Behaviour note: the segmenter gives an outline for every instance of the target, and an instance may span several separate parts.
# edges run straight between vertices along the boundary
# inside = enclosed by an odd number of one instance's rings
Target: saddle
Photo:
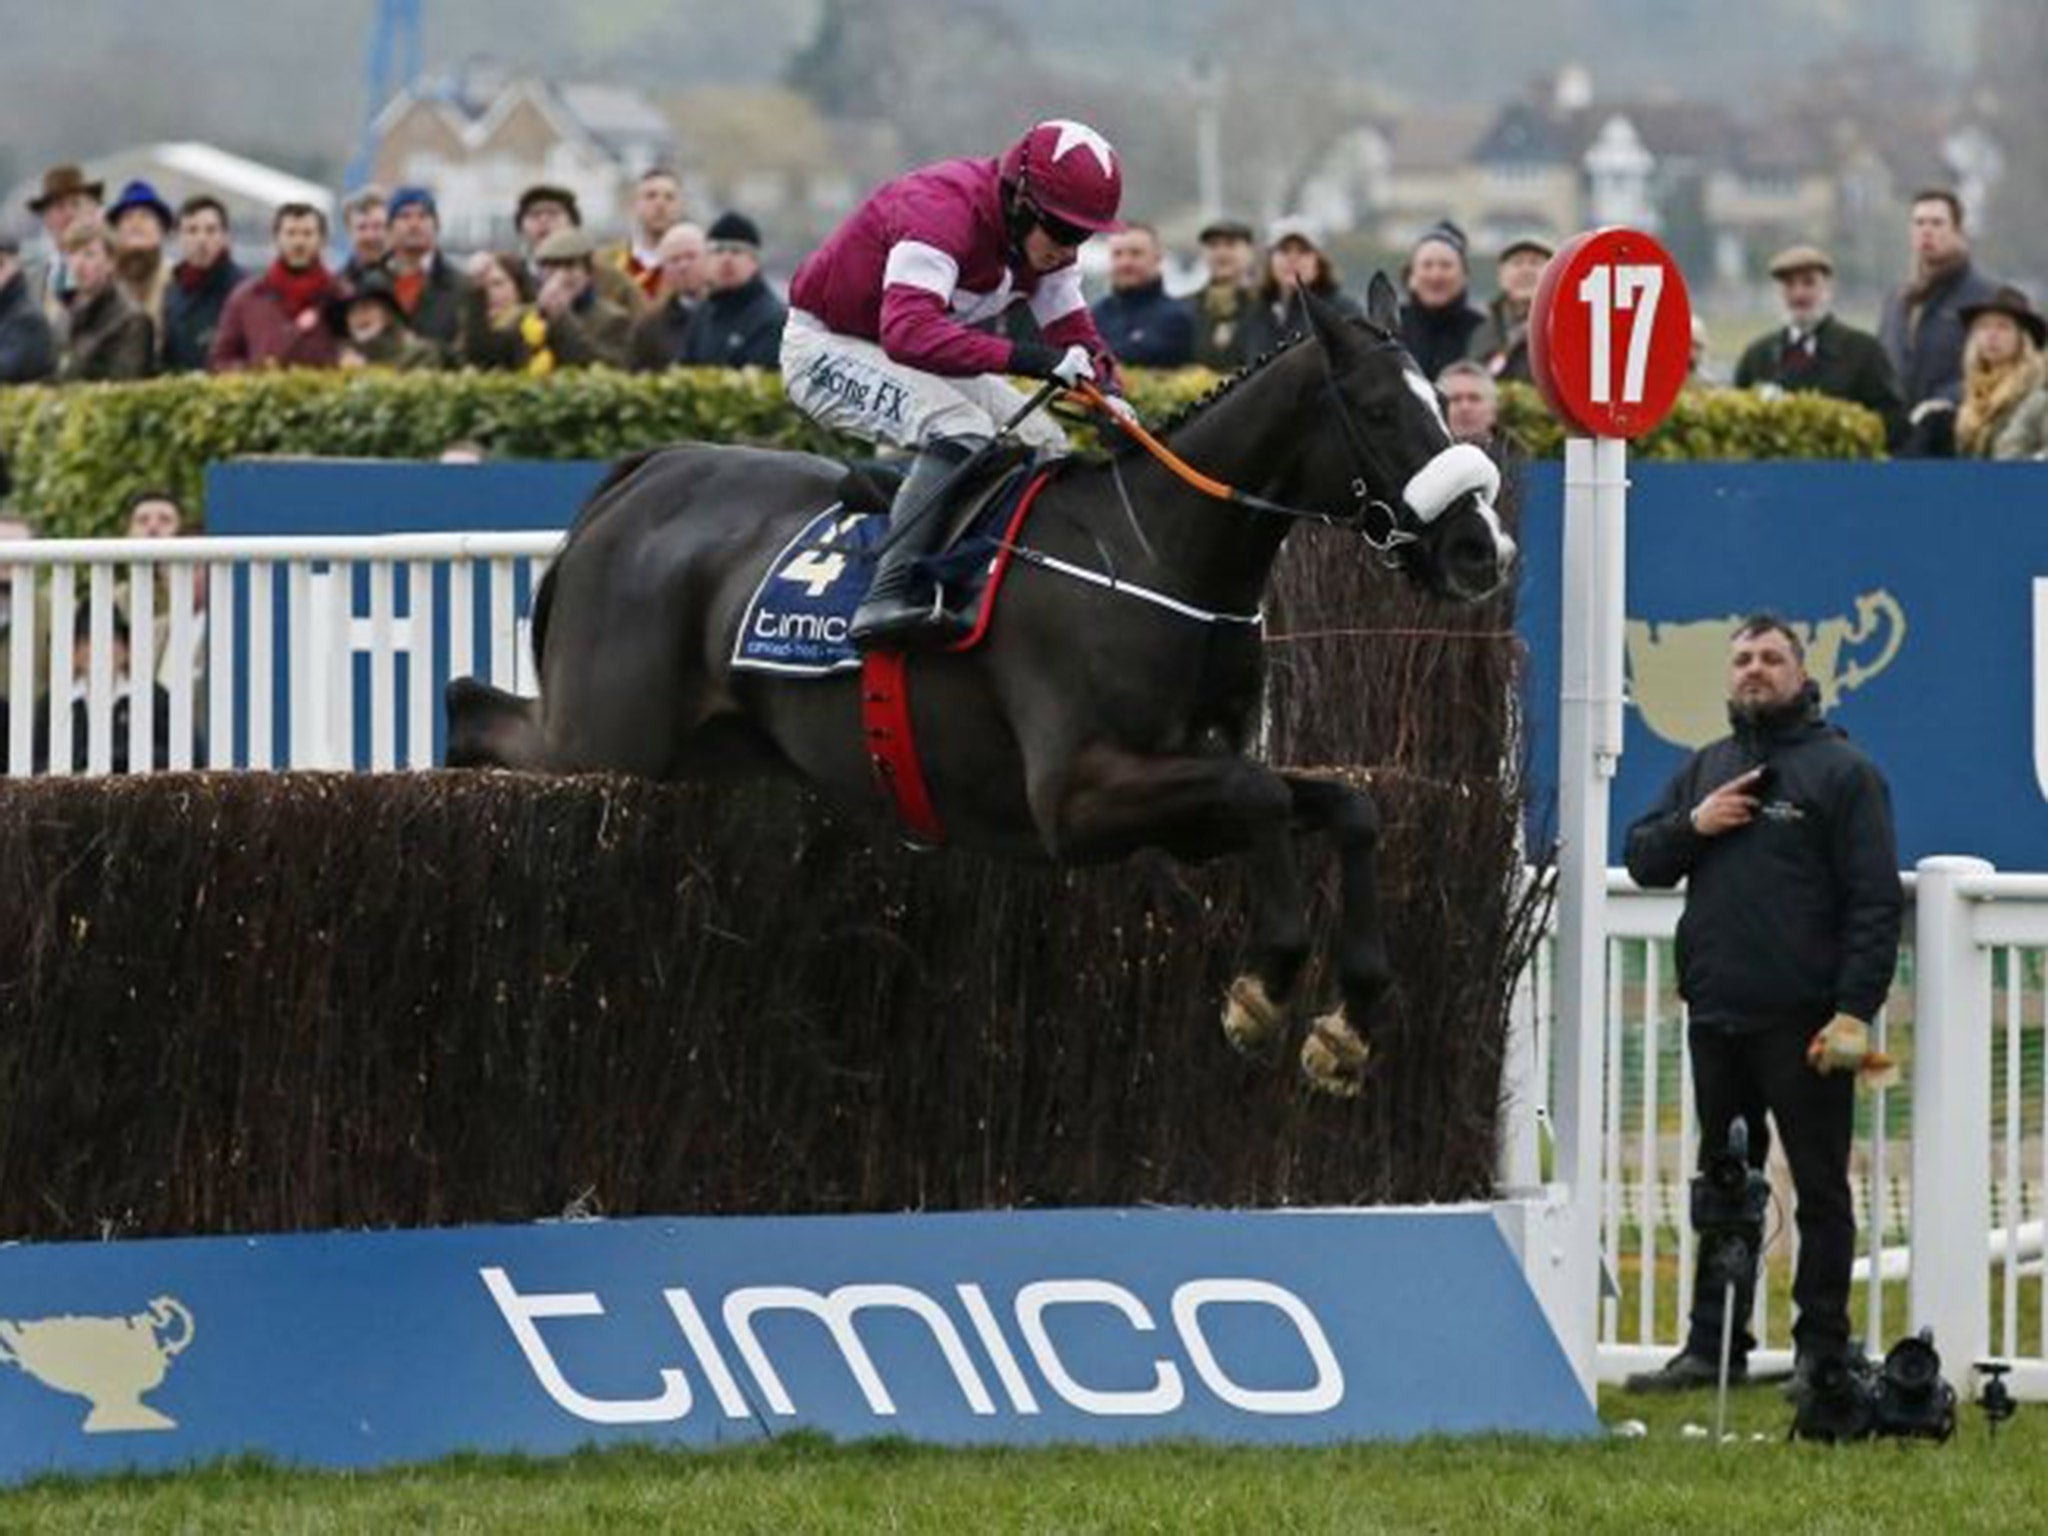
[[[851,617],[872,579],[876,552],[886,534],[895,476],[886,465],[851,465],[835,489],[836,499],[805,524],[773,558],[740,617],[729,665],[735,670],[808,677],[861,668],[861,655],[848,638]],[[1032,488],[1045,480],[1028,449],[1015,449],[994,456],[996,463],[977,465],[949,513],[946,538],[936,551],[918,562],[919,574],[939,587],[969,633],[951,649],[970,649],[985,634],[1007,559],[1001,552],[1029,504]]]
[[[1000,442],[951,489],[953,505],[944,537],[934,549],[933,562],[948,553],[970,529],[974,528],[990,505],[1009,490],[1014,476],[1031,464],[1034,452],[1028,445],[1013,441]],[[905,473],[894,461],[868,460],[849,464],[834,493],[847,512],[889,513]]]

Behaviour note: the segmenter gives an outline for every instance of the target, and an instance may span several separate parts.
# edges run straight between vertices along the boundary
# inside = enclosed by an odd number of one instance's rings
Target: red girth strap
[[[946,836],[923,775],[913,735],[906,682],[907,654],[901,650],[874,650],[863,655],[861,683],[862,724],[869,757],[879,785],[892,800],[903,828],[918,841],[934,846],[943,845]]]

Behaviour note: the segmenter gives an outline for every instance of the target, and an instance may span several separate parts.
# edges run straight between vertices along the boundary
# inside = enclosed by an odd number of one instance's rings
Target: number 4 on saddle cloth
[[[888,529],[887,496],[861,473],[852,473],[842,485],[841,500],[819,511],[775,556],[743,612],[731,660],[732,669],[792,676],[822,676],[860,668],[863,658],[847,637],[852,617],[874,576],[878,551]],[[917,563],[917,576],[937,584],[966,633],[947,649],[971,650],[986,633],[1018,529],[1050,470],[1013,458],[966,491],[947,540],[935,554]]]

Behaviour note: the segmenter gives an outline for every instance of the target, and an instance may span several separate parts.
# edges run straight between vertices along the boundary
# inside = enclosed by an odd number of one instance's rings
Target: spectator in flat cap
[[[391,278],[392,290],[414,333],[451,357],[457,349],[468,283],[439,249],[438,207],[430,191],[421,186],[402,186],[394,190],[388,204],[390,251],[380,268]]]
[[[601,298],[596,290],[594,275],[596,245],[584,231],[571,226],[551,234],[535,253],[542,277],[534,306],[543,330],[543,348],[554,366],[579,366],[599,363],[623,368],[632,320],[625,311]]]
[[[442,352],[413,334],[387,274],[372,271],[355,290],[335,294],[324,308],[327,325],[337,338],[339,367],[350,370],[374,367],[400,371],[431,371],[441,366]]]
[[[681,360],[687,365],[755,366],[779,369],[781,341],[787,309],[761,275],[759,228],[745,215],[729,212],[721,215],[705,233],[710,289],[690,317]]]
[[[1544,268],[1555,251],[1550,242],[1538,236],[1526,235],[1511,240],[1501,248],[1496,264],[1499,292],[1487,307],[1484,319],[1473,335],[1468,356],[1482,363],[1493,378],[1531,382],[1527,337],[1529,313]]]
[[[1126,220],[1122,229],[1109,235],[1110,292],[1092,306],[1097,329],[1122,364],[1163,368],[1183,367],[1192,361],[1194,346],[1194,318],[1189,306],[1166,293],[1162,272],[1163,254],[1155,227],[1141,222]]]
[[[17,239],[0,235],[0,385],[37,382],[52,377],[58,364],[54,330],[31,290]]]
[[[635,320],[629,341],[629,367],[638,372],[660,371],[683,362],[690,318],[708,290],[708,259],[705,230],[688,221],[672,226],[663,236],[657,251],[663,275],[656,302]],[[600,262],[600,277],[607,270]]]
[[[179,259],[171,271],[163,302],[162,363],[165,372],[197,372],[205,369],[227,300],[248,275],[231,257],[228,216],[224,204],[208,194],[188,198],[178,211]]]
[[[1247,311],[1256,301],[1251,282],[1256,237],[1251,227],[1240,220],[1224,218],[1210,221],[1197,235],[1207,278],[1202,289],[1190,298],[1195,330],[1193,361],[1219,372],[1233,371],[1248,360],[1242,344],[1241,327]]]
[[[2043,447],[2043,407],[2038,401],[2048,374],[2043,348],[2048,345],[2048,324],[2023,291],[2006,284],[1985,299],[1962,306],[1958,313],[1965,327],[1962,400],[1955,415],[1955,446],[1958,456],[2009,459],[2039,457]]]
[[[1785,323],[1753,341],[1739,358],[1732,381],[1736,387],[1762,390],[1767,393],[1813,392],[1864,406],[1883,418],[1888,442],[1896,448],[1906,427],[1904,405],[1888,357],[1875,336],[1842,323],[1832,312],[1834,267],[1825,250],[1803,243],[1777,253],[1767,270],[1778,285]]]
[[[1417,240],[1404,270],[1405,297],[1401,313],[1401,339],[1424,375],[1434,380],[1449,363],[1467,357],[1485,316],[1469,303],[1469,274],[1466,236],[1456,223],[1443,219],[1424,232]]]
[[[538,183],[523,191],[516,206],[515,221],[532,286],[538,289],[542,276],[535,256],[541,244],[560,229],[582,229],[583,220],[576,193],[564,187]],[[639,286],[619,268],[600,262],[593,268],[598,295],[631,315],[637,315],[644,303]]]
[[[104,182],[89,179],[78,165],[66,164],[52,167],[44,173],[39,192],[27,201],[28,210],[39,218],[43,231],[43,249],[38,258],[28,264],[29,283],[35,298],[53,324],[62,320],[64,298],[70,292],[71,280],[61,249],[63,236],[74,221],[97,217],[104,195]]]
[[[1290,215],[1275,221],[1269,231],[1264,276],[1240,325],[1239,342],[1248,361],[1260,357],[1300,330],[1303,320],[1295,295],[1302,288],[1342,315],[1357,317],[1363,313],[1356,301],[1342,290],[1340,273],[1322,247],[1319,229],[1309,218]]]
[[[176,222],[173,212],[147,180],[129,181],[102,216],[114,240],[117,285],[135,308],[149,317],[159,337],[162,333],[163,296],[169,277],[164,245]]]
[[[64,382],[135,380],[153,374],[156,346],[154,324],[122,295],[115,280],[115,254],[111,233],[97,220],[73,223],[66,230],[62,252],[73,282],[60,332],[59,379]]]
[[[388,199],[384,189],[373,184],[359,189],[344,201],[341,211],[343,232],[348,242],[349,253],[339,273],[340,282],[349,287],[358,286],[370,271],[381,267],[389,253]]]

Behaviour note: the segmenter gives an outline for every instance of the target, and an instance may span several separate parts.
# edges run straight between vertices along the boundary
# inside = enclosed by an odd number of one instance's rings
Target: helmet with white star
[[[1056,119],[1039,122],[1003,155],[999,174],[1037,211],[1079,231],[1106,232],[1120,228],[1117,217],[1123,187],[1120,161],[1109,142],[1095,129],[1074,120]]]

